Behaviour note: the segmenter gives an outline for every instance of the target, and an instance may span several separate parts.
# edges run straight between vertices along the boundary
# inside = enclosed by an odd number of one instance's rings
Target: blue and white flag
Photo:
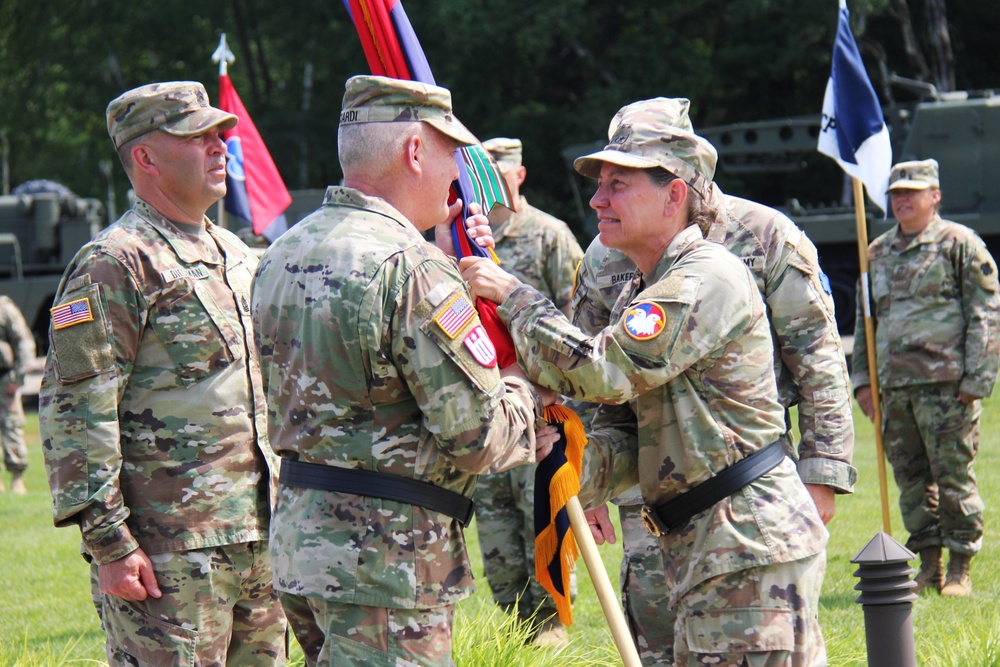
[[[831,75],[825,93],[822,112],[823,118],[818,144],[818,151],[835,159],[845,172],[863,183],[871,200],[886,212],[886,193],[892,162],[891,143],[879,100],[868,77],[850,26],[846,0],[840,0],[839,23],[833,54]]]

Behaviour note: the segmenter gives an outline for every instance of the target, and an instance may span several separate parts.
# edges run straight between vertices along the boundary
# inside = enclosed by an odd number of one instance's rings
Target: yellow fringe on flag
[[[579,493],[583,451],[587,440],[582,422],[574,411],[562,405],[552,405],[545,408],[545,418],[550,423],[562,423],[566,441],[565,450],[566,462],[555,472],[549,483],[549,523],[536,537],[536,579],[553,597],[561,622],[567,626],[572,625],[572,610],[569,592],[570,575],[578,556],[577,546],[570,527],[560,544],[556,526],[556,515],[565,508],[569,498]],[[557,591],[548,569],[549,564],[558,558],[560,565],[562,595]]]

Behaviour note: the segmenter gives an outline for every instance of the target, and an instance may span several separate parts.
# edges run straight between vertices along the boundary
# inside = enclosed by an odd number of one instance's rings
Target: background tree
[[[478,136],[512,135],[525,140],[525,160],[532,173],[527,193],[535,203],[573,222],[577,217],[567,170],[559,151],[568,145],[605,138],[610,115],[624,103],[656,95],[690,97],[695,127],[819,112],[836,28],[837,3],[794,0],[635,0],[626,4],[598,0],[404,0],[438,82],[453,89],[457,113]],[[104,0],[57,3],[53,0],[2,0],[0,10],[0,129],[8,139],[11,186],[36,177],[60,181],[84,196],[102,196],[107,184],[98,164],[111,159],[121,208],[126,185],[105,130],[104,110],[108,101],[128,88],[158,80],[197,79],[215,96],[217,69],[210,58],[224,30],[238,59],[229,72],[290,189],[319,188],[341,179],[336,153],[336,127],[345,78],[366,71],[363,54],[341,1],[230,0],[224,3],[114,3]],[[1000,23],[999,3],[950,3],[940,0],[851,0],[852,17],[878,88],[890,102],[889,72],[935,84],[939,90],[999,86],[1000,52],[993,45]]]

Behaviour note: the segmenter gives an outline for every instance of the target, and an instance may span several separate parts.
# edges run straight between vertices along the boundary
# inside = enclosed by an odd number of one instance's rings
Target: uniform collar
[[[370,196],[357,189],[343,186],[328,186],[321,206],[341,206],[350,207],[377,213],[391,219],[402,227],[415,233],[419,234],[411,222],[398,210],[382,198]]]
[[[222,256],[228,261],[237,262],[246,256],[245,252],[228,240],[206,215],[204,218],[205,232],[215,240],[219,250],[218,254],[185,231],[176,223],[164,216],[151,205],[138,197],[133,204],[132,211],[152,226],[163,238],[181,261],[190,264],[199,262],[211,265],[219,265]]]
[[[704,240],[701,231],[697,224],[692,224],[680,231],[669,243],[663,255],[654,268],[650,275],[642,277],[644,286],[648,287],[661,279],[691,244],[697,241]]]
[[[928,225],[920,232],[914,236],[906,243],[900,224],[897,222],[894,228],[894,235],[892,245],[895,249],[902,250],[917,245],[932,242],[938,235],[938,231],[943,224],[943,221],[939,214],[935,213]]]

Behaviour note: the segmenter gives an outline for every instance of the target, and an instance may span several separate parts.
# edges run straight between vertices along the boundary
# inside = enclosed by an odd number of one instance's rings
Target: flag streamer
[[[548,422],[559,426],[562,436],[548,456],[538,464],[535,474],[535,517],[536,579],[553,597],[561,622],[567,626],[573,623],[570,592],[570,576],[578,556],[577,545],[571,537],[570,521],[566,506],[570,498],[579,494],[583,451],[587,440],[582,422],[574,411],[562,405],[552,405],[545,408],[545,417]]]

